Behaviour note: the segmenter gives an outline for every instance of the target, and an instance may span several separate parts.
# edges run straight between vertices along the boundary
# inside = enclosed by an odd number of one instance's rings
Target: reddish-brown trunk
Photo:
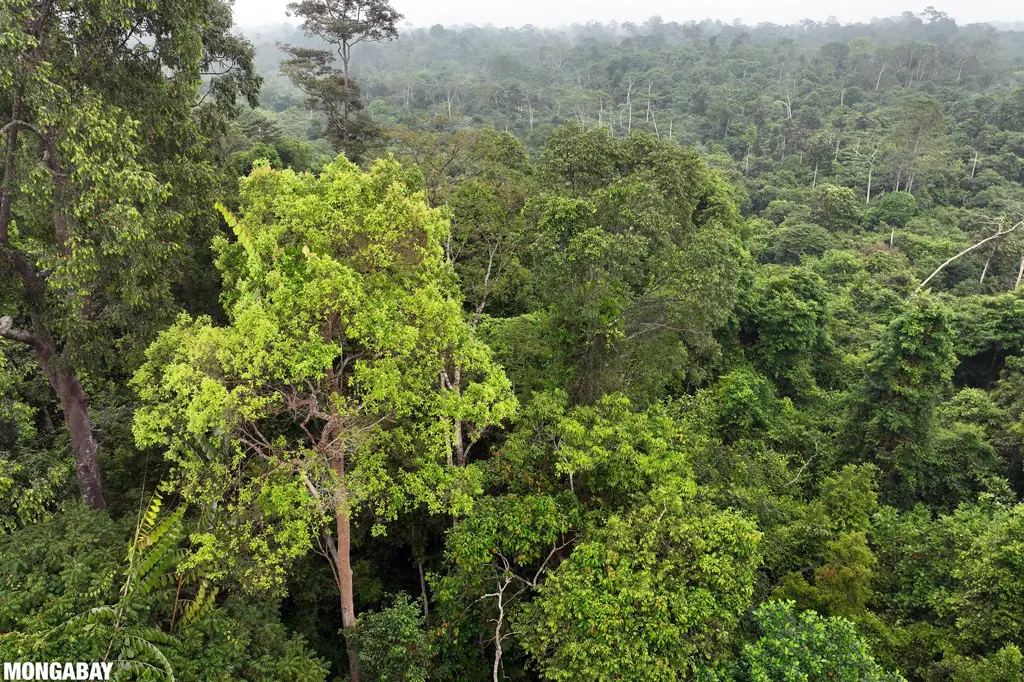
[[[106,509],[106,503],[103,493],[98,456],[98,445],[93,435],[92,425],[88,415],[88,397],[74,371],[61,365],[54,352],[51,344],[37,337],[33,350],[39,363],[60,400],[70,438],[75,461],[76,477],[82,499],[91,509]]]
[[[340,487],[336,512],[337,534],[338,538],[337,549],[337,575],[343,626],[349,663],[351,682],[360,682],[360,669],[357,643],[355,637],[356,614],[354,602],[353,579],[351,564],[351,533],[343,457],[339,456],[334,460],[334,468],[339,478]]]

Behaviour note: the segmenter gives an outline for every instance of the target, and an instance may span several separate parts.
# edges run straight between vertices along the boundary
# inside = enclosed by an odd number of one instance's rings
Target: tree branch
[[[1024,221],[1021,221],[1005,231],[1000,227],[996,233],[986,238],[979,241],[946,260],[940,265],[924,280],[919,284],[914,293],[918,292],[945,267],[953,261],[970,252],[978,248],[988,242],[1010,233],[1022,225]]]
[[[12,120],[1,128],[0,129],[0,135],[3,135],[7,134],[9,130],[12,130],[16,127],[24,128],[30,131],[42,140],[44,138],[43,134],[34,126],[26,121],[18,120]]]
[[[36,339],[31,333],[13,328],[13,319],[7,315],[0,318],[0,337],[28,345],[35,345]]]

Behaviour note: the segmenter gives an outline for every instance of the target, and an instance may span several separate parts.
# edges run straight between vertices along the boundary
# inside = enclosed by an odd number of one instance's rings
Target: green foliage
[[[401,16],[383,0],[305,0],[290,7],[304,25],[261,28],[257,50],[231,32],[231,7],[220,0],[185,0],[154,4],[9,0],[0,7],[0,138],[8,149],[0,189],[0,659],[119,661],[115,679],[311,682],[350,680],[601,680],[997,682],[1023,680],[1024,300],[1019,292],[1024,206],[1019,33],[983,24],[962,27],[936,9],[863,24],[740,25],[705,22],[506,28],[396,28]]]
[[[424,682],[428,677],[431,667],[432,650],[428,634],[422,626],[422,606],[405,595],[401,594],[395,597],[393,605],[378,612],[366,613],[360,616],[358,626],[358,638],[360,646],[360,657],[368,678],[378,682]]]
[[[887,193],[878,201],[873,203],[867,213],[868,219],[873,222],[898,228],[905,227],[909,220],[916,216],[919,210],[918,201],[910,192],[896,191]]]
[[[745,645],[743,651],[743,664],[753,682],[829,682],[833,680],[848,682],[901,682],[904,678],[898,674],[887,673],[876,663],[867,646],[849,621],[839,617],[823,618],[813,611],[794,612],[794,603],[773,601],[764,603],[755,613],[762,635],[755,643]]]
[[[539,277],[537,288],[550,312],[559,363],[576,400],[590,403],[603,393],[621,390],[647,401],[673,383],[700,377],[700,363],[713,359],[718,349],[713,333],[726,322],[726,314],[738,294],[737,279],[745,256],[738,239],[739,221],[734,207],[721,182],[693,153],[640,133],[618,141],[602,130],[590,131],[569,125],[553,135],[541,157],[537,171],[554,197],[543,196],[527,208],[531,229],[536,235],[529,266]]]
[[[537,599],[524,609],[518,620],[524,646],[534,657],[544,676],[553,680],[595,680],[618,677],[669,681],[696,669],[719,651],[751,598],[757,534],[752,525],[733,513],[715,512],[687,499],[664,500],[660,508],[646,504],[625,515],[611,517],[606,525],[581,541],[539,589]]]
[[[816,389],[815,376],[827,376],[826,368],[834,353],[829,333],[830,321],[826,305],[826,290],[824,281],[813,272],[800,268],[790,268],[782,272],[762,268],[752,293],[745,304],[740,324],[743,337],[750,339],[748,355],[759,369],[779,384],[785,395],[807,395]]]
[[[811,191],[808,198],[809,217],[812,222],[822,226],[831,231],[847,231],[858,227],[860,220],[860,207],[855,194],[851,189],[823,183]]]
[[[768,243],[761,254],[764,261],[785,265],[795,265],[800,263],[802,257],[806,255],[815,256],[821,256],[833,246],[833,240],[828,230],[822,226],[810,223],[788,221],[770,235]]]
[[[933,477],[936,467],[947,464],[936,459],[933,430],[935,410],[948,386],[956,362],[949,309],[933,296],[923,295],[911,300],[905,313],[892,322],[885,338],[868,361],[866,379],[850,422],[849,442],[853,453],[878,465],[883,471],[883,492],[885,498],[900,506],[907,506],[917,499],[939,500]]]
[[[193,560],[237,575],[250,587],[279,589],[289,564],[312,548],[328,513],[372,512],[378,533],[403,510],[423,503],[433,512],[464,512],[478,483],[473,468],[449,467],[455,436],[475,441],[484,427],[512,416],[517,408],[506,379],[463,320],[441,244],[449,229],[446,220],[407,188],[401,166],[381,160],[366,174],[341,158],[316,177],[260,167],[243,184],[243,218],[228,217],[238,243],[217,242],[225,275],[230,326],[214,326],[210,320],[183,317],[154,343],[133,382],[147,405],[136,413],[135,432],[140,445],[166,445],[178,493],[203,506],[224,505],[220,513],[210,515],[211,530],[192,536],[200,547]],[[249,475],[236,477],[232,470],[245,461]],[[455,367],[462,380],[439,381]]]
[[[273,609],[229,597],[223,604],[213,605],[216,589],[176,570],[182,511],[157,519],[159,503],[155,500],[136,530],[76,503],[68,504],[50,519],[0,537],[0,555],[4,568],[0,593],[0,626],[6,634],[0,641],[0,660],[107,660],[115,663],[113,679],[175,679],[181,682],[252,680],[303,682],[323,682],[328,674],[324,664],[309,652],[302,640],[287,634]]]

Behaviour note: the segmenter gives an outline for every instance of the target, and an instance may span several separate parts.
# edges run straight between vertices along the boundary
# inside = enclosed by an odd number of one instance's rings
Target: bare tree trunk
[[[886,65],[883,61],[883,64],[878,76],[876,83],[875,89],[876,93],[879,90],[880,82],[882,75],[883,74],[886,67]]]
[[[632,107],[631,98],[631,91],[634,84],[633,78],[630,80],[627,91],[627,101],[626,101],[628,109],[627,135],[631,133]]]
[[[497,598],[498,615],[495,621],[495,633],[494,638],[495,648],[495,652],[492,670],[492,682],[500,682],[500,666],[503,653],[502,641],[504,637],[502,630],[504,624],[505,612],[504,593],[512,579],[508,577],[499,578],[499,583],[496,594],[490,595]]]
[[[448,460],[448,466],[455,465],[459,467],[465,467],[467,460],[467,449],[464,439],[464,421],[460,419],[454,419],[454,440],[455,458],[449,451]],[[454,391],[458,396],[461,391],[461,369],[456,364],[450,375],[447,367],[439,374],[442,387]]]
[[[983,284],[985,278],[990,265],[992,259],[998,248],[998,242],[993,248],[990,253],[986,260],[979,280],[979,284]]]
[[[979,155],[978,151],[975,151],[972,165],[971,178],[973,179],[975,176]]]
[[[1024,256],[1022,256],[1018,273],[1015,283],[1014,288],[1015,291],[1018,287],[1019,288],[1022,278],[1024,275]]]
[[[917,291],[919,291],[946,266],[955,260],[981,246],[986,243],[1012,232],[1022,225],[1024,225],[1024,220],[1014,225],[1008,229],[1004,230],[1000,227],[995,234],[983,239],[968,247],[951,257],[938,266],[929,276],[918,285]],[[1017,284],[1018,286],[1023,272],[1024,274],[1024,260],[1022,260],[1021,270],[1018,275]]]
[[[351,564],[351,532],[349,511],[347,501],[348,493],[345,478],[344,455],[338,455],[333,458],[332,465],[339,479],[338,501],[336,509],[337,540],[337,576],[343,627],[349,664],[351,682],[360,682],[360,667],[357,643],[355,637],[356,616],[353,587],[353,576]]]
[[[457,465],[461,468],[465,467],[467,462],[467,458],[463,432],[464,430],[464,422],[460,419],[455,421],[455,438],[456,460]],[[455,377],[453,383],[453,387],[457,394],[460,392],[461,377],[461,371],[457,366],[454,371]]]

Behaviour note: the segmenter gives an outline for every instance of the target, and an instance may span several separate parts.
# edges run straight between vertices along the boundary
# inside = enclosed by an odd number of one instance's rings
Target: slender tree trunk
[[[876,93],[879,90],[880,82],[882,75],[883,74],[886,67],[886,63],[883,63],[882,67],[879,73],[876,83],[875,89]]]
[[[977,242],[949,258],[941,264],[924,280],[916,287],[919,292],[925,285],[948,265],[955,260],[989,242],[1013,232],[1024,224],[1024,219],[1010,228],[1005,230],[1000,227],[996,233]],[[1024,259],[1022,259],[1021,268],[1018,275],[1017,284],[1019,286],[1021,275],[1024,274]]]
[[[998,248],[998,242],[993,248],[990,253],[986,260],[979,280],[979,284],[983,284],[985,278],[989,268],[992,259]]]
[[[512,578],[499,578],[499,585],[496,592],[493,596],[497,597],[498,616],[496,619],[494,640],[495,646],[495,651],[492,669],[492,682],[500,682],[501,661],[503,653],[502,641],[504,637],[502,630],[504,624],[505,610],[505,604],[503,598],[504,592]]]
[[[1014,288],[1015,290],[1020,287],[1021,280],[1024,275],[1024,256],[1022,256],[1019,268],[1018,275],[1015,282]]]
[[[423,566],[422,562],[417,561],[419,580],[423,602],[423,612],[425,618],[429,618],[429,606],[427,588]]]
[[[631,90],[634,84],[632,80],[631,80],[628,87],[627,94],[628,119],[627,126],[627,135],[631,133],[632,107],[631,96]]]
[[[353,587],[353,576],[351,564],[351,533],[349,511],[347,501],[348,493],[345,481],[344,456],[339,455],[334,458],[332,465],[339,479],[338,502],[336,509],[336,518],[338,542],[337,551],[337,574],[344,633],[349,664],[351,682],[360,682],[360,668],[357,643],[355,637],[356,616]]]

